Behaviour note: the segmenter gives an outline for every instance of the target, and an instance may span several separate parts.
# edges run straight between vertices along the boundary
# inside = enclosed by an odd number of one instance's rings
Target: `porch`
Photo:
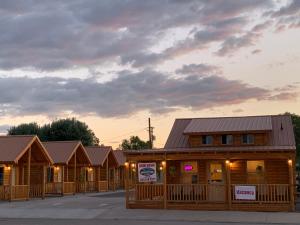
[[[195,209],[204,210],[234,210],[257,211],[295,211],[294,159],[292,154],[275,153],[269,154],[261,152],[254,155],[247,153],[228,153],[218,153],[216,152],[212,155],[208,153],[202,154],[197,153],[155,154],[143,154],[143,156],[136,154],[129,154],[127,158],[126,169],[126,204],[127,208]],[[147,174],[152,169],[156,175],[154,179],[147,177],[148,180],[141,179],[141,173]],[[153,165],[151,169],[142,168],[146,164]]]

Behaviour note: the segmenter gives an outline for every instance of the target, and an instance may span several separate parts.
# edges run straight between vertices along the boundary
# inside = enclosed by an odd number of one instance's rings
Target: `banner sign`
[[[138,163],[138,176],[139,182],[155,182],[157,181],[156,170],[156,163],[154,162],[150,163]]]
[[[235,186],[235,199],[238,200],[256,200],[256,186]]]

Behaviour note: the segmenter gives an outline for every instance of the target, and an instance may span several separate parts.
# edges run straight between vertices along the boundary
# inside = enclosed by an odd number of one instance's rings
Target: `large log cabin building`
[[[207,118],[176,119],[164,148],[151,150],[126,151],[126,208],[156,208],[179,209],[228,210],[284,211],[291,211],[295,210],[294,184],[295,176],[295,141],[292,123],[290,116],[282,115],[275,116],[257,116],[241,117]]]

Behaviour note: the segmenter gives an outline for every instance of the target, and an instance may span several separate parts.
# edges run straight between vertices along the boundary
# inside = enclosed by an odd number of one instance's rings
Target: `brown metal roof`
[[[213,118],[200,118],[192,119],[188,126],[184,129],[183,133],[188,134],[199,133],[222,132],[228,132],[251,131],[263,131],[272,130],[272,123],[271,116],[251,116],[249,117],[235,117]]]
[[[53,160],[54,164],[67,164],[75,152],[81,146],[84,152],[84,153],[89,161],[91,161],[90,160],[85,149],[82,145],[80,141],[53,141],[49,142],[43,142],[43,144],[45,147],[45,148]]]
[[[9,163],[7,162],[17,163],[18,161],[25,153],[34,142],[36,142],[39,144],[40,148],[48,161],[52,164],[52,159],[46,151],[44,147],[41,143],[37,136],[33,135],[10,135],[8,136],[0,136],[0,162],[3,163]]]
[[[87,153],[88,154],[90,159],[93,166],[97,166],[99,165],[103,166],[103,165],[109,154],[112,150],[112,147],[110,146],[90,146],[85,148]]]
[[[264,124],[266,124],[262,127],[267,127],[267,126],[272,128],[270,132],[270,141],[269,146],[291,146],[295,149],[295,140],[291,118],[290,116],[286,115],[276,115],[272,116],[260,116],[255,118],[261,118],[256,120],[254,125],[248,124],[250,118],[254,117],[236,117],[243,119],[243,118],[247,121],[246,125],[250,128],[258,128],[257,122],[260,121]],[[214,126],[213,125],[209,126],[208,123],[216,118],[197,118],[195,119],[176,119],[173,126],[169,136],[165,145],[165,149],[184,148],[189,148],[188,140],[188,136],[183,132],[188,131],[192,131],[192,129],[195,125],[189,127],[193,127],[188,129],[187,128],[193,121],[206,120],[205,123],[207,128],[205,130],[212,132],[212,129],[207,129]],[[228,121],[228,117],[221,117],[216,120],[220,121],[224,119]],[[245,132],[250,131],[254,131],[250,129],[249,130],[245,130]],[[233,121],[233,116],[229,120]],[[270,119],[271,125],[268,124]],[[220,131],[220,129],[214,129],[216,130]],[[226,132],[225,130],[220,132]],[[199,125],[199,123],[196,124]]]
[[[119,166],[124,166],[126,161],[126,158],[123,150],[114,150],[113,153],[114,154],[116,159]]]
[[[243,146],[231,147],[221,146],[215,147],[211,146],[211,147],[188,148],[170,148],[166,149],[166,148],[157,149],[153,149],[133,150],[127,150],[123,152],[126,154],[135,154],[140,153],[144,154],[165,153],[170,153],[175,152],[173,153],[192,152],[240,152],[255,151],[259,152],[260,151],[266,151],[270,152],[275,151],[294,151],[296,147],[292,146]]]

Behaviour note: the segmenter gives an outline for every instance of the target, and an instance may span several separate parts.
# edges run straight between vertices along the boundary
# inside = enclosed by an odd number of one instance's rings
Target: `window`
[[[242,136],[242,143],[245,144],[254,144],[254,135],[252,134],[245,134],[243,135]]]
[[[3,185],[4,181],[3,183],[4,179],[4,168],[2,167],[0,167],[0,185]]]
[[[247,161],[247,179],[248,183],[253,184],[257,184],[264,183],[264,178],[265,168],[264,161],[260,160],[262,161]]]
[[[233,135],[222,135],[221,140],[222,138],[222,144],[225,145],[229,145],[233,144]]]
[[[205,145],[209,145],[213,144],[213,137],[209,135],[203,135],[202,138],[202,144]]]

